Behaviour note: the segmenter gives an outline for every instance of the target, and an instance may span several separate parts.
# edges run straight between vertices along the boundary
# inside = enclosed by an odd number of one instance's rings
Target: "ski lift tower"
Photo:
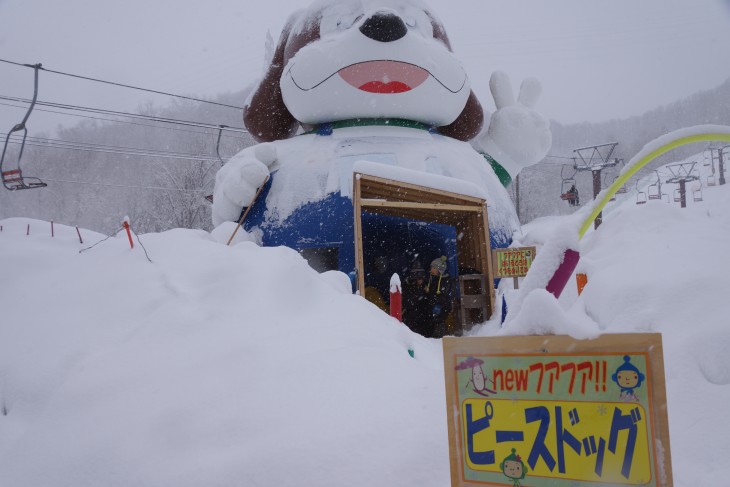
[[[694,172],[694,168],[697,162],[685,162],[666,166],[667,170],[671,171],[672,177],[666,180],[667,183],[675,184],[679,183],[680,201],[680,208],[686,208],[686,182],[695,181],[699,180],[699,176]]]
[[[719,185],[723,185],[726,183],[724,165],[724,157],[728,156],[730,146],[726,146],[722,147],[710,147],[710,154],[712,169],[713,177],[715,172],[714,167],[714,163],[716,159],[718,161],[719,177]],[[717,153],[717,156],[714,155]]]
[[[615,158],[611,158],[618,142],[613,142],[604,144],[591,146],[575,149],[573,151],[577,156],[573,158],[574,164],[574,169],[579,172],[582,171],[591,171],[593,178],[593,196],[595,200],[601,190],[601,171],[606,168],[615,166],[622,161]],[[599,213],[594,221],[594,228],[598,228],[602,221],[602,213]]]

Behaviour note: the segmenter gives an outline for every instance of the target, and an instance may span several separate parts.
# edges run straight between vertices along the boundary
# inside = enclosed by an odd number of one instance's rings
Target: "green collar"
[[[437,133],[437,128],[418,122],[404,119],[392,118],[357,118],[320,124],[313,130],[306,133],[315,133],[319,135],[331,135],[334,129],[348,128],[353,127],[376,126],[391,126],[413,128],[428,131],[433,133]]]

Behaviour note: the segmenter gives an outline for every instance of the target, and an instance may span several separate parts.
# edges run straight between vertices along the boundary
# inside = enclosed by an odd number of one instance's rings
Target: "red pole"
[[[77,233],[81,244],[83,244],[83,241],[81,236],[80,233],[78,226],[76,226]]]
[[[585,286],[586,286],[588,281],[587,274],[583,273],[576,273],[576,279],[578,295],[581,295]]]
[[[398,274],[394,274],[391,278],[390,287],[390,315],[402,322],[402,300],[401,285],[400,280]]]
[[[51,235],[53,239],[54,236],[54,223],[52,219],[51,221]]]
[[[26,235],[28,236],[29,234],[30,224],[28,224],[27,227],[27,231]]]
[[[123,226],[127,233],[131,249],[132,248],[134,247],[132,238],[129,224],[127,220],[126,219],[123,223]]]

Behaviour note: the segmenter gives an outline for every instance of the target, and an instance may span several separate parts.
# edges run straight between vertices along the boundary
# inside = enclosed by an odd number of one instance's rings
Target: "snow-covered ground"
[[[81,228],[82,245],[74,228],[56,224],[51,238],[49,222],[16,218],[0,221],[0,486],[368,486],[445,486],[450,483],[441,341],[417,336],[362,298],[350,294],[349,278],[337,271],[318,275],[293,249],[260,248],[247,240],[225,247],[231,228],[225,226],[212,233],[184,230],[141,235],[132,250],[123,231],[111,239]],[[730,430],[723,418],[730,399],[730,255],[730,185],[703,188],[703,202],[689,201],[687,208],[657,200],[638,206],[630,192],[606,209],[602,226],[582,239],[580,269],[588,274],[589,282],[580,298],[572,280],[558,301],[536,290],[524,299],[518,315],[509,317],[504,329],[496,320],[474,329],[473,334],[568,333],[582,338],[603,333],[654,331],[663,333],[674,479],[676,485],[725,485],[730,474]],[[551,217],[525,225],[516,243],[541,246],[567,217]],[[505,290],[509,300],[518,299],[516,291]]]

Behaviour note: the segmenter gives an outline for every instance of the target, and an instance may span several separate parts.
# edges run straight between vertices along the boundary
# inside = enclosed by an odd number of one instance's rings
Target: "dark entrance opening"
[[[489,319],[494,309],[494,291],[486,203],[484,199],[355,172],[353,197],[355,228],[355,261],[357,272],[357,287],[365,297],[373,297],[376,290],[380,297],[377,304],[385,308],[389,294],[389,281],[393,273],[398,273],[402,283],[415,261],[419,262],[427,273],[431,259],[445,256],[449,276],[455,289],[451,334],[460,334],[472,324]],[[466,279],[470,282],[469,289],[460,289]],[[465,295],[465,291],[469,293],[476,292],[480,299]]]

